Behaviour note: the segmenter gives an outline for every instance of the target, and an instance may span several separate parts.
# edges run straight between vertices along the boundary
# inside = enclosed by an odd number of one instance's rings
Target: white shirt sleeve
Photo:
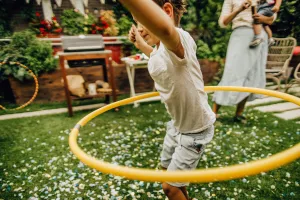
[[[233,10],[233,6],[232,2],[233,4],[232,0],[225,0],[223,4],[222,10],[219,20],[219,24],[221,28],[225,28],[227,26],[224,23],[224,17],[228,16]]]

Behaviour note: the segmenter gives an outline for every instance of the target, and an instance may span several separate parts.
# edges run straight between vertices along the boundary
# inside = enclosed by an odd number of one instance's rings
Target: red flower
[[[36,17],[40,17],[41,16],[39,12],[37,12],[35,13]]]
[[[48,20],[46,26],[48,30],[51,30],[52,25],[51,24]]]
[[[103,20],[101,21],[105,30],[106,29],[109,27],[109,26],[107,22]]]
[[[54,32],[57,33],[61,33],[62,32],[62,28],[57,28],[59,29],[55,29]]]
[[[101,31],[99,30],[103,30],[104,29],[98,26],[96,26],[96,30]]]
[[[97,33],[96,30],[92,30],[92,34],[96,34]]]
[[[45,34],[46,32],[44,28],[39,28],[41,34]]]
[[[47,25],[47,21],[45,20],[43,20],[39,22],[41,23],[39,24],[43,25]]]
[[[52,21],[57,21],[57,19],[54,15],[52,18]]]

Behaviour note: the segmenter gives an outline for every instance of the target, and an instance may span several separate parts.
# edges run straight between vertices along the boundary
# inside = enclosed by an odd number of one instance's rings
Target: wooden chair
[[[275,82],[277,83],[277,89],[280,90],[281,86],[281,81],[284,80],[285,82],[285,87],[287,87],[288,81],[288,79],[291,73],[291,68],[289,68],[289,64],[293,54],[293,51],[296,45],[296,39],[291,37],[287,37],[289,38],[274,38],[275,42],[276,43],[269,48],[269,49],[267,61],[266,72],[266,77],[267,79],[271,79]]]
[[[289,83],[289,84],[286,88],[285,92],[287,92],[289,88],[290,88],[295,84],[300,84],[300,63],[299,63],[296,68],[294,72],[294,77]]]

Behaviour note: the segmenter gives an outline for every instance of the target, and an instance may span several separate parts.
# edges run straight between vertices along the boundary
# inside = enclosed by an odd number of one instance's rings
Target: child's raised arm
[[[174,16],[174,12],[170,3],[165,4],[162,9],[156,4],[151,0],[119,0],[132,14],[136,19],[139,22],[160,39],[163,44],[170,50],[175,53],[178,57],[183,58],[184,56],[184,50],[180,40],[180,37],[171,18]]]

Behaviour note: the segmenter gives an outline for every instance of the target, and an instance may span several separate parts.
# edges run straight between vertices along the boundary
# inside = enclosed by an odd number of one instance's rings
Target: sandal
[[[241,115],[237,116],[237,114],[233,119],[234,122],[241,123],[246,123],[246,117],[245,117]]]

